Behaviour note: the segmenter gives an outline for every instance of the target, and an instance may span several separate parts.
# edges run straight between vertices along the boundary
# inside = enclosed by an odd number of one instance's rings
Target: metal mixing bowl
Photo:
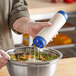
[[[11,60],[7,63],[7,67],[10,74],[10,76],[54,76],[57,66],[58,62],[62,57],[62,53],[56,50],[44,48],[42,52],[42,53],[46,53],[47,55],[47,53],[52,54],[56,54],[58,57],[56,59],[48,61],[36,62],[29,62],[19,61]],[[7,53],[9,53],[14,52],[12,53],[17,52],[22,52],[22,50],[27,50],[29,53],[29,48],[31,48],[33,51],[34,47],[21,47],[22,48],[12,49],[7,51]]]

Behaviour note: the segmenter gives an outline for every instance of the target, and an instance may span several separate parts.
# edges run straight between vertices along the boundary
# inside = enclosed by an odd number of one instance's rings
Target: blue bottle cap
[[[36,36],[33,41],[32,47],[34,45],[36,46],[34,47],[43,48],[46,44],[46,43],[45,39],[41,38],[43,37],[37,36]]]
[[[67,13],[61,10],[56,13],[58,13],[62,14],[65,18],[67,22],[68,19],[68,17]]]

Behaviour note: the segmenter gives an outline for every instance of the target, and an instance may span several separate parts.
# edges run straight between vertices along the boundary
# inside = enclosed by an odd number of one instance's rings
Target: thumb
[[[0,50],[0,54],[6,59],[9,60],[10,58],[10,57],[7,53],[2,50]]]
[[[36,22],[39,24],[43,27],[48,27],[52,25],[50,22]]]

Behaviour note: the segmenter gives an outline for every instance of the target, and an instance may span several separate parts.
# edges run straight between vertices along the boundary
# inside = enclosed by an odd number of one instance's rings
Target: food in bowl
[[[38,51],[38,49],[33,47],[21,47],[19,48],[11,49],[6,52],[9,54],[11,58],[12,58],[14,59],[9,60],[7,64],[7,68],[10,75],[11,76],[54,76],[58,63],[58,62],[62,57],[62,53],[58,51],[53,49],[43,48],[43,50],[42,51]],[[32,58],[31,59],[34,59],[36,56],[36,61],[34,62],[30,61],[32,62],[29,62],[30,58],[27,57],[28,55],[31,55],[31,52],[33,56],[31,56]],[[19,58],[17,60],[18,55],[20,55],[20,56],[24,58],[22,60],[18,60]],[[42,61],[42,56],[43,57],[46,59],[48,60],[46,60],[43,59]],[[39,59],[38,61],[40,55],[41,57],[40,61]],[[50,59],[47,58],[49,55]],[[26,56],[27,58],[26,60],[25,55]],[[37,61],[39,62],[36,62]]]
[[[22,51],[21,49],[22,52],[17,52],[19,53],[15,52],[13,53],[14,52],[10,53],[9,53],[11,60],[22,61],[28,62],[29,61],[34,61],[32,62],[37,61],[46,61],[56,59],[58,56],[55,54],[49,54],[48,52],[48,54],[40,52],[38,51],[40,50],[34,51],[36,52],[32,51],[29,51],[29,52],[25,50]]]

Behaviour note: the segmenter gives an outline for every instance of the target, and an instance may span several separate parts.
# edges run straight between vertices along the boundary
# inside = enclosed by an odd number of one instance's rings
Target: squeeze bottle
[[[41,30],[36,36],[33,40],[33,44],[31,44],[36,46],[34,47],[42,48],[50,42],[50,40],[55,36],[53,35],[57,35],[56,34],[60,29],[66,22],[68,18],[68,14],[67,16],[66,12],[62,11],[58,11],[52,18],[52,19],[48,21],[52,24],[50,27],[46,27]]]

